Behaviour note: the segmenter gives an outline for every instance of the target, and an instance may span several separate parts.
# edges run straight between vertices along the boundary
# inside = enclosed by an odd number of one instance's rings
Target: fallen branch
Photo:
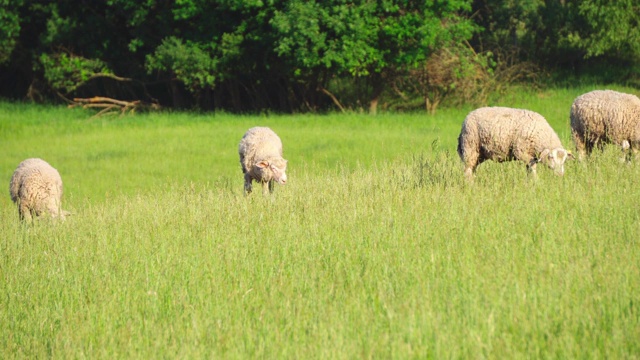
[[[119,100],[106,97],[98,97],[86,98],[74,98],[72,103],[68,105],[69,108],[80,107],[85,109],[92,108],[102,108],[94,117],[97,117],[105,115],[111,115],[119,113],[123,115],[127,113],[135,113],[136,109],[147,108],[157,109],[158,105],[156,104],[147,104],[143,103],[139,100],[129,101]]]
[[[318,88],[321,92],[330,97],[335,105],[344,113],[345,111],[345,109],[336,97],[335,95],[334,95],[329,91],[325,88],[321,86],[318,87]]]

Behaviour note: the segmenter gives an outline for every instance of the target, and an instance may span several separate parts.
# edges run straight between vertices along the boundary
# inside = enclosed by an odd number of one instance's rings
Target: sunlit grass
[[[473,184],[465,182],[455,148],[459,127],[468,110],[444,110],[434,117],[419,114],[378,116],[352,115],[243,117],[216,115],[161,114],[88,121],[86,115],[47,108],[62,120],[37,131],[39,121],[19,117],[31,111],[18,107],[15,119],[0,118],[1,129],[12,128],[19,136],[0,135],[9,157],[1,158],[1,174],[6,183],[18,162],[28,156],[43,156],[60,170],[66,187],[64,205],[75,213],[65,223],[23,226],[8,196],[0,198],[0,350],[4,358],[177,358],[361,358],[633,358],[640,355],[639,271],[640,191],[637,186],[640,164],[621,164],[618,150],[610,146],[583,163],[569,162],[565,177],[557,177],[541,166],[536,180],[527,176],[523,163],[482,163]],[[271,126],[282,137],[290,164],[288,185],[277,187],[273,196],[244,196],[236,150],[241,133],[254,124]]]

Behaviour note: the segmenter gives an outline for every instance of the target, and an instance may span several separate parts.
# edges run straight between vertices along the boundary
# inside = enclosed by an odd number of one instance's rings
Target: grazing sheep
[[[242,169],[244,176],[244,188],[246,193],[251,193],[253,180],[262,183],[264,194],[273,192],[274,181],[284,185],[287,180],[286,172],[287,160],[282,158],[283,153],[281,140],[270,128],[264,127],[254,127],[247,131],[240,142],[238,150]]]
[[[46,212],[53,218],[58,218],[63,219],[69,213],[61,209],[61,201],[63,190],[63,186],[61,178],[57,170],[42,159],[34,158],[24,160],[20,163],[14,172],[10,181],[10,193],[12,201],[17,205],[19,213],[20,219],[24,221],[31,222],[34,216],[38,217]]]
[[[558,175],[564,175],[564,163],[567,159],[573,157],[570,152],[564,149],[558,136],[544,118],[539,114],[528,110],[499,107],[483,107],[470,112],[464,120],[458,140],[458,153],[465,166],[464,174],[467,178],[471,179],[477,166],[486,160],[491,160],[499,162],[514,160],[520,160],[527,164],[528,171],[535,176],[537,163],[542,162],[549,166]]]
[[[605,143],[612,143],[620,147],[628,160],[630,156],[629,148],[636,154],[640,148],[640,99],[636,96],[610,90],[596,90],[584,94],[577,97],[571,106],[570,117],[572,135],[578,154],[579,159],[584,159],[585,155],[590,155],[594,147],[601,149]]]

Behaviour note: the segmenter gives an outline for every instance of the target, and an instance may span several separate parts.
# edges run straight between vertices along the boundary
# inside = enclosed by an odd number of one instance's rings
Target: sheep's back
[[[459,141],[459,152],[463,152],[465,147],[474,148],[493,160],[505,160],[509,158],[515,153],[533,155],[534,152],[540,152],[546,148],[562,147],[559,137],[544,118],[539,114],[530,110],[501,107],[487,107],[474,110],[465,119]]]
[[[637,96],[610,90],[594,90],[577,97],[572,105],[570,117],[572,130],[580,133],[590,138],[596,138],[604,136],[609,139],[615,141],[621,141],[631,136],[637,135],[637,126],[640,121],[640,100]]]
[[[278,158],[283,156],[283,148],[281,140],[276,133],[269,128],[265,127],[255,127],[248,130],[243,137],[239,145],[239,154],[244,159],[244,163],[247,169],[251,168],[253,164],[259,161],[272,158]]]
[[[468,114],[463,124],[463,134],[472,137],[476,141],[484,146],[493,146],[500,147],[507,146],[513,143],[522,127],[526,125],[525,116],[530,111],[503,107],[483,107],[475,110]]]
[[[61,178],[57,170],[43,160],[35,158],[22,161],[13,173],[10,183],[10,192],[12,201],[16,202],[19,198],[25,201],[31,201],[33,202],[48,198],[60,199],[62,195],[63,187]]]

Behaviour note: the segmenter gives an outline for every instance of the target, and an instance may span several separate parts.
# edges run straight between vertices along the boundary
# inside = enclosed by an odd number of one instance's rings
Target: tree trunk
[[[382,80],[378,80],[376,84],[374,85],[374,89],[372,95],[369,106],[369,112],[372,116],[377,114],[377,109],[380,98],[383,91],[384,87],[382,83]]]
[[[177,80],[173,79],[169,82],[169,85],[174,109],[175,108],[180,108],[184,107],[185,102],[179,85]]]

